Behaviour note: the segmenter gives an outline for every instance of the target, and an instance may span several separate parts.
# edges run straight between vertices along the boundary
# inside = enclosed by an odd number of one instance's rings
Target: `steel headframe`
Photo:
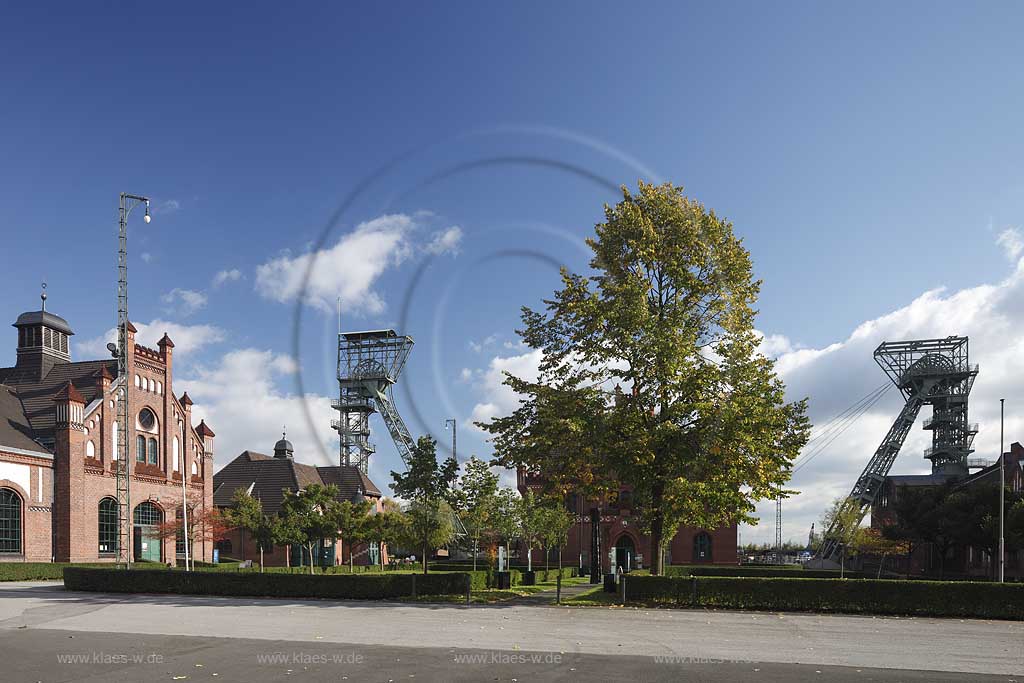
[[[414,444],[412,437],[394,405],[392,389],[404,366],[414,343],[412,337],[399,335],[393,330],[376,330],[360,332],[339,333],[338,342],[337,377],[339,384],[339,398],[331,404],[340,414],[340,418],[332,421],[332,427],[338,431],[340,440],[340,464],[355,466],[367,474],[369,458],[375,450],[369,439],[369,416],[379,410],[403,460],[407,461]]]
[[[117,564],[127,569],[131,566],[130,456],[129,411],[129,364],[127,339],[129,322],[128,313],[127,246],[127,221],[132,210],[141,203],[146,205],[148,214],[149,198],[121,192],[119,210],[118,291],[118,339],[116,352],[118,371],[116,383],[117,411],[116,417],[117,435],[117,461],[115,469],[118,526]]]
[[[924,422],[924,429],[932,431],[932,447],[926,449],[924,456],[932,461],[933,474],[945,476],[964,476],[967,472],[967,459],[978,426],[968,422],[968,397],[979,369],[969,364],[968,337],[951,336],[946,338],[881,343],[874,352],[874,359],[899,389],[905,400],[905,404],[880,445],[866,466],[826,532],[817,559],[823,561],[834,561],[840,554],[843,545],[875,501],[890,470],[921,408],[926,404],[933,405],[933,416]]]

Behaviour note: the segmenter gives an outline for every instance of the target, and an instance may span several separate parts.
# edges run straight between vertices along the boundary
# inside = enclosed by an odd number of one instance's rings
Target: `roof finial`
[[[283,439],[286,438],[286,426],[283,426],[282,437]]]
[[[45,308],[47,297],[46,291],[47,285],[45,281],[41,283],[42,291],[40,296],[42,303],[42,311],[45,312]]]

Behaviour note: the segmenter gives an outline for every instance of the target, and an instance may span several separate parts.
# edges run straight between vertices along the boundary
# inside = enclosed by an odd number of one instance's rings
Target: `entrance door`
[[[635,545],[631,537],[625,534],[620,536],[616,543],[616,567],[622,567],[624,573],[631,570],[635,562]]]
[[[133,514],[134,530],[133,539],[134,560],[141,561],[162,562],[162,541],[159,537],[158,525],[163,521],[162,511],[153,503],[146,501],[136,507]]]

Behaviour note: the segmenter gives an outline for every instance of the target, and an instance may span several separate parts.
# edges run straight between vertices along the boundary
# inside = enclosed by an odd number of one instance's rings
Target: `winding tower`
[[[403,460],[407,460],[414,443],[410,433],[394,405],[392,390],[406,362],[414,342],[411,337],[398,335],[394,330],[376,330],[372,331],[338,333],[337,377],[339,384],[339,398],[332,402],[332,407],[340,412],[339,420],[332,420],[332,426],[340,435],[340,464],[355,466],[367,474],[369,459],[376,449],[369,441],[369,419],[371,414],[379,412],[385,423]]]
[[[932,431],[932,445],[924,451],[924,457],[932,462],[932,474],[950,478],[966,476],[968,472],[968,456],[972,451],[972,442],[978,430],[977,424],[968,423],[968,397],[978,372],[978,366],[969,364],[968,337],[951,336],[946,338],[881,343],[874,352],[874,359],[900,391],[905,400],[904,405],[885,437],[854,485],[853,489],[827,531],[815,561],[820,566],[837,563],[844,541],[856,528],[879,494],[883,483],[922,407],[931,404],[934,414],[924,422],[923,429]]]

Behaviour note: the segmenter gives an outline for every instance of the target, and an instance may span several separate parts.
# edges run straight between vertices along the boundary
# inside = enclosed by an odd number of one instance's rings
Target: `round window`
[[[139,413],[139,423],[142,428],[148,431],[153,430],[156,424],[156,418],[154,414],[150,409],[146,408]]]

